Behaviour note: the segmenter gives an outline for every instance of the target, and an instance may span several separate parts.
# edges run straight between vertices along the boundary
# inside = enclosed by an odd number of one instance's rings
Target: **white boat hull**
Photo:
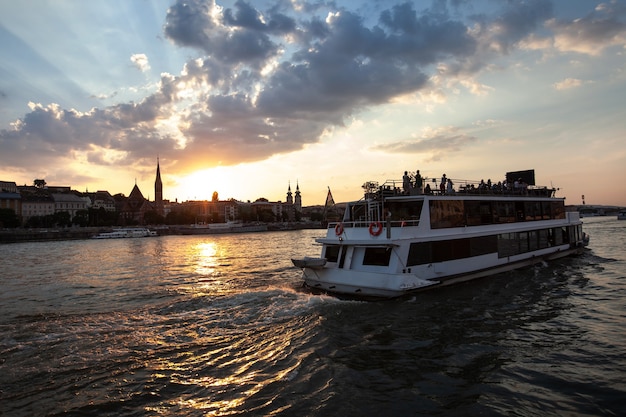
[[[453,268],[446,265],[434,265],[430,267],[434,272],[430,274],[431,278],[426,279],[420,278],[418,273],[395,274],[358,272],[342,269],[317,269],[307,268],[303,269],[303,279],[309,288],[319,291],[358,297],[385,298],[395,298],[416,292],[464,282],[534,265],[546,261],[565,257],[582,252],[582,248],[565,248],[538,255],[525,256],[515,260],[510,260],[489,264],[481,263],[482,267],[469,271],[459,272],[457,268]],[[446,269],[450,270],[446,273],[441,272]],[[438,277],[433,277],[438,272]]]

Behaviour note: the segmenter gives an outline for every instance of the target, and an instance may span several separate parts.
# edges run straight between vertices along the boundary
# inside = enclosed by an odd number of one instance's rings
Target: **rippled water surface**
[[[374,415],[389,416],[543,415],[626,416],[626,222],[597,217],[584,223],[592,242],[584,255],[393,301],[364,302],[310,294],[301,288],[300,271],[291,266],[290,257],[319,254],[313,239],[324,231],[273,232],[211,236],[171,236],[141,239],[22,243],[0,246],[0,416],[194,416],[217,415],[352,416]]]

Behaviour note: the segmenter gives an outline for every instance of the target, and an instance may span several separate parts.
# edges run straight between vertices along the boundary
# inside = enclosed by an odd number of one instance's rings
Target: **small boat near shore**
[[[421,189],[414,193],[399,189],[394,185],[403,181],[387,181],[380,186],[375,182],[364,183],[365,195],[361,200],[348,203],[341,221],[329,223],[325,237],[316,239],[322,246],[320,258],[292,259],[292,263],[303,271],[302,275],[305,285],[316,291],[366,298],[392,298],[415,292],[459,283],[580,253],[589,242],[589,237],[582,229],[582,223],[578,212],[566,212],[563,198],[556,198],[554,188],[534,186],[534,170],[506,173],[510,183],[486,186],[471,181],[455,180],[458,189],[443,189],[425,194]],[[529,178],[518,186],[518,176]]]
[[[103,232],[96,235],[92,236],[93,239],[108,239],[131,238],[155,237],[158,236],[156,231],[149,230],[148,228],[122,228],[107,232]]]
[[[617,217],[618,220],[626,220],[626,210],[622,210],[618,212]]]

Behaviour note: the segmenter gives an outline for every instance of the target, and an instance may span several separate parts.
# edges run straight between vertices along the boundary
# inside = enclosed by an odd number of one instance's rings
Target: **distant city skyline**
[[[624,124],[626,82],[626,5],[623,1],[537,0],[520,2],[450,1],[327,2],[266,0],[180,0],[81,2],[63,0],[3,2],[0,19],[0,179],[25,184],[42,177],[52,184],[71,184],[77,190],[108,190],[128,194],[134,183],[151,193],[157,157],[163,172],[163,199],[173,200],[209,200],[215,190],[222,199],[284,201],[287,182],[298,182],[309,202],[323,204],[329,186],[337,202],[360,199],[365,181],[401,180],[403,171],[420,170],[423,177],[500,181],[508,171],[535,169],[538,185],[554,186],[570,206],[585,203],[626,206]]]
[[[28,186],[32,186],[46,188],[66,188],[82,193],[86,193],[107,192],[113,196],[119,194],[127,197],[131,194],[133,189],[137,187],[141,193],[145,195],[146,200],[157,202],[162,201],[178,202],[191,201],[209,201],[213,199],[213,194],[217,192],[219,200],[225,201],[233,198],[224,198],[223,200],[217,191],[213,191],[210,198],[194,199],[181,200],[176,198],[172,199],[163,198],[163,185],[160,167],[157,160],[156,171],[156,175],[151,189],[147,192],[140,187],[135,180],[130,192],[118,191],[114,191],[106,189],[90,190],[89,189],[81,190],[76,188],[71,184],[57,184],[49,183],[43,178],[35,178],[29,183],[22,184],[9,179],[8,181],[0,178],[0,182],[14,182],[17,187]],[[299,200],[301,193],[299,185],[297,182],[292,191],[291,187],[291,183],[289,180],[284,187],[283,199],[271,200],[261,196],[251,197],[243,199],[234,199],[243,202],[249,201],[253,202],[260,199],[267,199],[268,201],[283,202],[289,202],[289,195],[297,194]],[[313,205],[324,205],[324,201],[320,204],[310,204]]]

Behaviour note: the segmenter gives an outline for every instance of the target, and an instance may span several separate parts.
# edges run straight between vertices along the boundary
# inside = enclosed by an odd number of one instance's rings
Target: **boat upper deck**
[[[449,197],[453,196],[457,197],[462,196],[497,197],[506,197],[555,198],[556,188],[552,187],[531,185],[522,182],[504,183],[501,182],[495,183],[481,181],[446,179],[455,185],[442,187],[437,185],[435,180],[432,181],[433,186],[416,187],[412,186],[408,187],[402,185],[402,180],[387,180],[381,185],[374,181],[367,182],[361,187],[366,190],[365,199],[376,200],[385,199],[391,197],[422,196],[445,196]]]

